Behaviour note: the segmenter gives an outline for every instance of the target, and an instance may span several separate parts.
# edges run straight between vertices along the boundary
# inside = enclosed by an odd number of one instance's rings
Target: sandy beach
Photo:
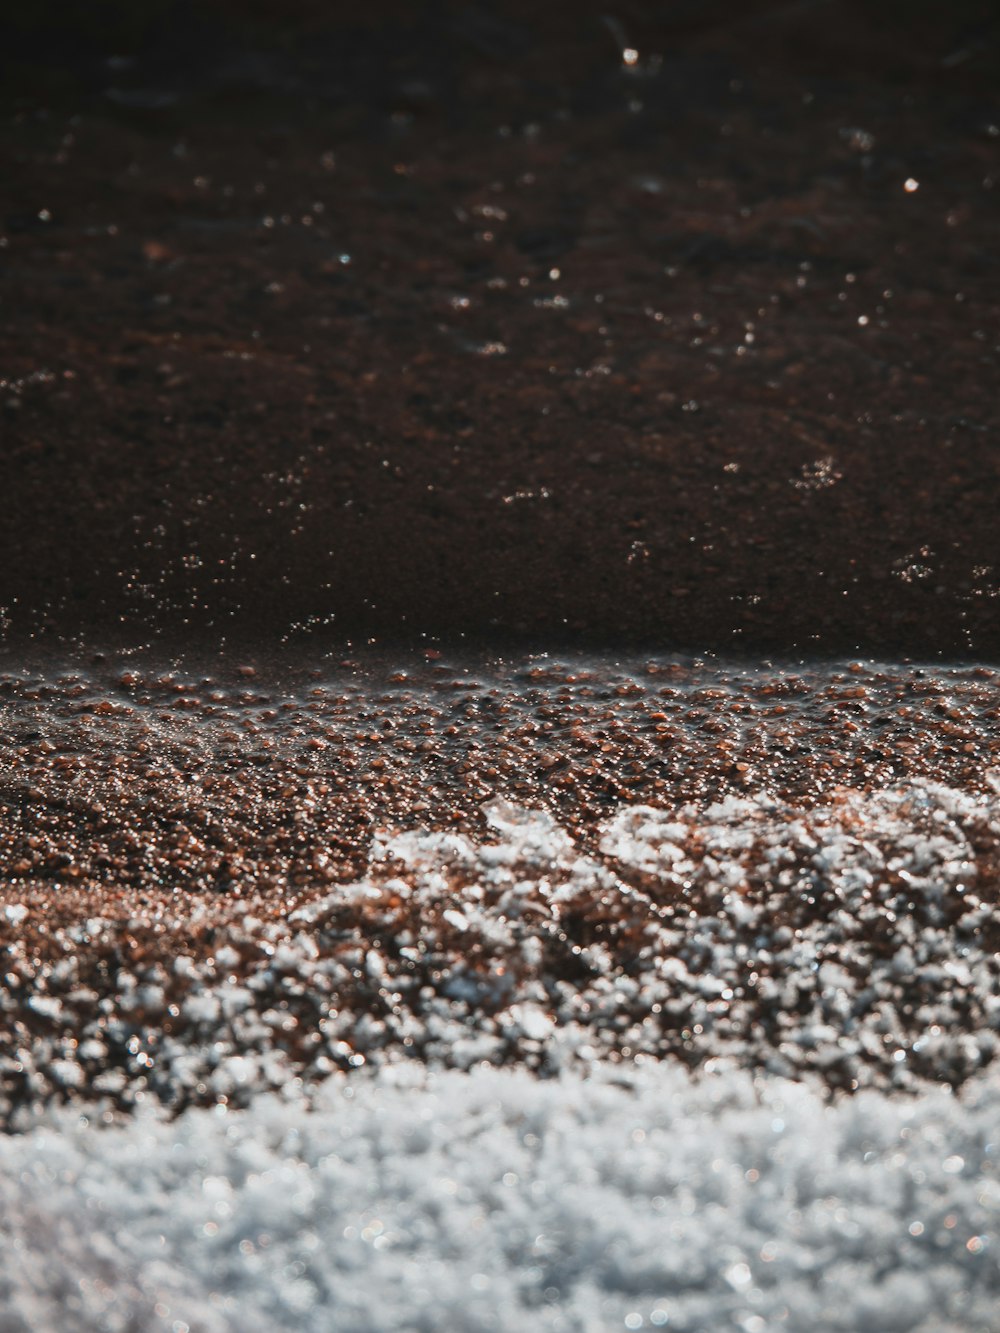
[[[995,1333],[1000,1294],[997,1106],[1000,1033],[1000,675],[997,366],[1000,28],[988,3],[562,3],[333,4],[111,0],[91,12],[43,0],[3,18],[0,48],[0,1240],[0,1333],[588,1333],[663,1328],[691,1333]]]

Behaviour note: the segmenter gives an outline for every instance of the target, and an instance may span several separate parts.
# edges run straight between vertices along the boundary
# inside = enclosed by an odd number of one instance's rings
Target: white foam
[[[995,1333],[1000,1287],[999,1076],[980,1074],[960,1097],[937,1089],[917,1100],[870,1091],[832,1105],[814,1086],[723,1069],[694,1080],[674,1064],[654,1063],[539,1081],[524,1070],[427,1071],[416,1066],[331,1078],[311,1110],[266,1096],[245,1111],[190,1110],[173,1123],[142,1109],[126,1124],[100,1129],[65,1111],[0,1142],[0,1306],[4,1333],[60,1328],[234,1330],[427,1330],[573,1331],[647,1328],[842,1333]]]
[[[233,1094],[243,1101],[257,1089],[320,1081],[335,1068],[421,1057],[434,1067],[464,1068],[478,1060],[522,1060],[548,1073],[614,1054],[681,1054],[693,1063],[723,1055],[782,1074],[819,1070],[838,1085],[915,1087],[924,1078],[961,1080],[991,1060],[1000,1046],[1000,961],[988,886],[1000,845],[1000,799],[915,780],[871,794],[845,788],[823,805],[793,805],[767,793],[666,809],[622,805],[599,826],[595,849],[586,854],[549,813],[497,803],[487,806],[484,838],[425,830],[378,835],[364,877],[314,900],[282,922],[243,917],[227,926],[212,957],[149,963],[138,977],[121,970],[97,1003],[79,970],[88,956],[69,931],[63,957],[34,971],[27,955],[18,965],[31,979],[35,1039],[16,1052],[11,1086],[37,1107],[55,1090],[89,1082],[69,1065],[82,1059],[94,1071],[91,1086],[125,1101],[146,1086],[170,1102]],[[122,922],[86,922],[90,947]],[[252,1068],[252,1077],[231,1078],[235,1058]],[[286,1033],[293,1028],[305,1038],[291,1056]]]
[[[161,975],[120,974],[100,1009],[75,980],[73,952],[37,982],[32,1021],[52,1029],[16,1054],[37,1098],[20,1109],[23,1132],[0,1140],[0,1329],[12,1333],[64,1327],[209,1333],[279,1329],[345,1333],[643,1329],[908,1333],[995,1333],[1000,1297],[1000,1072],[990,1066],[1000,1026],[996,960],[982,932],[996,910],[977,896],[1000,833],[1000,802],[920,781],[873,793],[845,790],[821,806],[793,806],[765,792],[710,804],[612,810],[589,854],[548,813],[492,804],[483,839],[420,830],[376,837],[367,873],[278,924],[242,918],[237,939],[259,962],[236,978],[234,942],[220,939],[213,960],[180,959]],[[114,1067],[108,1048],[134,1040],[133,1008],[149,1017],[173,997],[183,987],[174,1032],[151,1047],[159,1086],[230,1100],[169,1119],[134,1066]],[[277,996],[316,997],[316,1059],[307,1079],[284,1047]],[[619,904],[607,921],[642,921],[630,953],[596,938],[572,954],[563,923]],[[133,1118],[104,1125],[107,1104],[44,1110],[50,1095],[127,1097],[136,1092]],[[421,934],[394,952],[379,914],[404,900]],[[698,1078],[661,1055],[666,1030],[686,1022]],[[358,979],[389,1000],[380,1015],[346,1003]],[[824,908],[794,930],[782,918],[806,894],[823,895]],[[831,1102],[824,1080],[836,1061],[862,1090]],[[550,973],[558,933],[582,972],[570,980]],[[430,958],[413,1005],[407,968]],[[947,1073],[967,1080],[958,1095],[927,1080]],[[888,931],[889,948],[872,950],[871,931]],[[756,1031],[757,1011],[773,1014],[773,1030]],[[324,1077],[336,1060],[355,1072]],[[104,1070],[87,1084],[84,1063]]]

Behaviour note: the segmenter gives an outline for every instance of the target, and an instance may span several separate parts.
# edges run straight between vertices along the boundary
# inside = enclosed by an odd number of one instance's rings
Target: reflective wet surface
[[[816,1075],[831,1089],[918,1088],[928,1079],[960,1084],[995,1057],[997,896],[1000,885],[1000,691],[992,668],[726,665],[677,658],[610,662],[592,657],[409,661],[401,667],[374,653],[320,669],[225,664],[165,671],[132,658],[7,673],[1,680],[4,983],[0,987],[0,1113],[14,1119],[56,1100],[103,1096],[116,1106],[244,1103],[264,1087],[313,1087],[331,1072],[417,1059],[445,1067],[516,1062],[549,1074],[596,1060],[670,1057],[699,1068],[721,1055],[752,1069]]]
[[[834,0],[413,3],[115,0],[80,9],[40,0],[0,19],[0,1246],[21,1260],[0,1272],[3,1328],[354,1329],[811,1328],[988,1331],[996,1304],[996,1116],[1000,1039],[1000,545],[996,539],[1000,24],[992,3]]]
[[[2,309],[0,604],[8,637],[268,641],[327,645],[350,639],[646,648],[994,659],[998,653],[997,434],[997,40],[989,9],[833,5],[638,7],[610,15],[587,6],[377,7],[368,15],[305,4],[285,13],[220,6],[195,15],[166,4],[112,24],[16,18],[3,118]]]

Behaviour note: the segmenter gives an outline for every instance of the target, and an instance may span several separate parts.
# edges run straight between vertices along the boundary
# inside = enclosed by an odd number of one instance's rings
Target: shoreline
[[[856,662],[804,668],[709,666],[701,661],[524,660],[502,666],[424,658],[393,670],[373,664],[306,669],[296,678],[243,663],[217,673],[142,670],[136,661],[0,680],[6,843],[0,911],[7,979],[1,987],[5,1115],[99,1094],[123,1110],[149,1097],[170,1106],[246,1100],[286,1080],[320,1081],[333,1070],[417,1058],[442,1067],[485,1059],[545,1070],[641,1053],[694,1067],[725,1053],[753,1067],[817,1073],[836,1089],[963,1081],[993,1058],[997,903],[1000,896],[1000,691],[993,668],[887,667]]]

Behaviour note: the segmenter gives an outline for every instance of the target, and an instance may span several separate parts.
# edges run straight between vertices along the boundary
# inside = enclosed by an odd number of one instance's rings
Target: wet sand
[[[588,657],[385,662],[381,655],[362,654],[352,662],[311,667],[208,662],[203,670],[156,668],[136,657],[82,667],[0,675],[7,806],[11,835],[3,852],[5,874],[71,886],[231,892],[299,887],[315,878],[314,855],[324,855],[324,880],[347,879],[364,865],[374,829],[420,827],[480,831],[483,803],[496,798],[550,811],[584,843],[597,820],[618,802],[676,805],[764,789],[790,802],[815,804],[843,786],[868,793],[916,777],[982,795],[1000,758],[1000,686],[995,668],[892,667],[869,664],[762,666],[669,658],[609,661]]]
[[[87,1094],[124,1108],[147,1096],[177,1108],[387,1058],[455,1062],[463,1051],[547,1069],[583,1022],[599,1058],[671,1054],[698,1066],[722,1051],[846,1088],[932,1077],[958,1083],[992,1056],[998,722],[996,363],[996,25],[976,6],[907,8],[888,35],[861,5],[645,10],[609,16],[587,7],[379,7],[363,15],[303,4],[289,14],[220,4],[191,15],[169,4],[53,26],[45,6],[10,21],[0,137],[4,146],[0,569],[3,949],[0,1038],[4,1115]],[[909,980],[891,971],[917,922],[925,951]],[[853,978],[810,991],[809,975],[841,952]],[[845,1048],[838,987],[866,1042]],[[952,947],[978,960],[959,976],[940,967]],[[507,918],[518,865],[528,898]],[[877,1003],[857,990],[880,967]]]
[[[751,1068],[817,1074],[831,1088],[912,1087],[927,1079],[960,1084],[993,1057],[1000,849],[1000,690],[993,668],[730,665],[681,659],[431,659],[398,667],[375,655],[313,668],[216,661],[196,670],[151,671],[142,657],[6,674],[0,681],[4,757],[1,927],[6,938],[0,1045],[4,1115],[14,1119],[54,1098],[99,1097],[111,1109],[151,1099],[171,1107],[241,1100],[267,1086],[314,1088],[330,1071],[416,1058],[449,1068],[480,1058],[550,1071],[585,1060],[672,1056],[699,1067],[724,1054]]]
[[[44,0],[0,17],[0,1247],[23,1260],[0,1274],[3,1328],[384,1329],[810,1328],[990,1331],[997,1298],[995,1113],[1000,1042],[1000,548],[996,533],[1000,24],[988,0],[647,3],[402,3],[113,1],[78,12]]]
[[[5,47],[2,315],[0,605],[8,638],[183,645],[379,642],[524,647],[998,660],[997,228],[996,23],[989,5],[715,5],[605,11],[595,6],[328,6],[117,9],[119,27],[19,13]]]

